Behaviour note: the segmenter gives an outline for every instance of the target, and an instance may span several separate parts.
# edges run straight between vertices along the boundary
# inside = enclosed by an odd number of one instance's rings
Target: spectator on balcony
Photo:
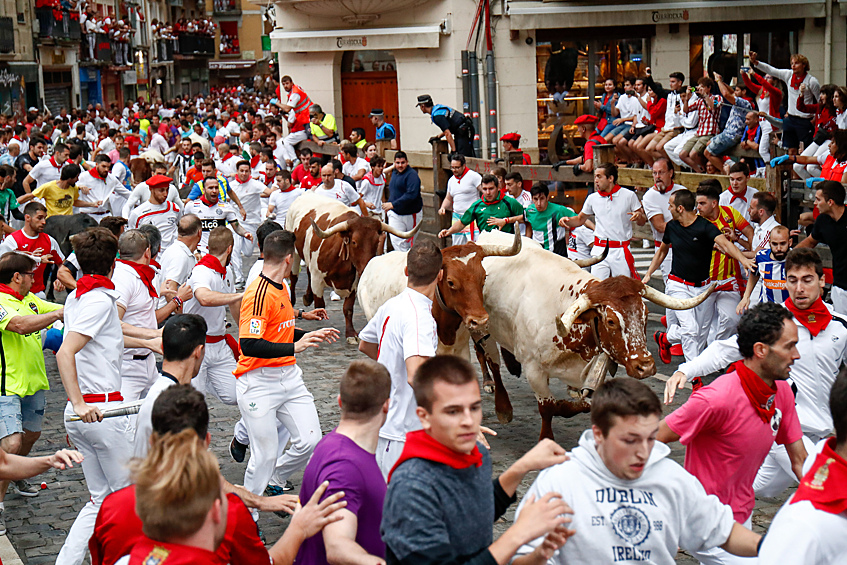
[[[93,10],[88,10],[81,15],[81,26],[82,30],[85,35],[88,48],[88,60],[95,60],[96,34],[97,24]]]

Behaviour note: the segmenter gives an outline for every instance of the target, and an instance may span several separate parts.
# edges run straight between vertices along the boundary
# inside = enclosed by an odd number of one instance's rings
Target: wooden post
[[[783,200],[782,179],[784,166],[779,166],[775,168],[767,165],[765,170],[766,190],[772,193],[776,199],[777,205],[775,215],[777,221],[784,225],[783,218],[784,218],[783,209]]]
[[[391,140],[381,140],[375,142],[376,147],[378,155],[382,157],[386,157],[385,156],[386,151],[390,149]]]
[[[510,173],[513,165],[523,165],[523,153],[519,151],[511,151],[505,153],[504,166],[508,173]]]
[[[442,155],[448,154],[449,150],[448,144],[444,141],[439,141],[432,144],[432,155],[434,204],[439,230],[449,228],[452,223],[452,216],[447,215],[439,216],[437,212],[446,196],[447,183],[448,179],[447,171],[442,166]],[[447,247],[447,240],[438,239],[437,244],[442,248]]]
[[[614,151],[615,147],[613,144],[599,144],[594,146],[594,157],[593,159],[595,167],[601,163],[615,163],[615,155]]]

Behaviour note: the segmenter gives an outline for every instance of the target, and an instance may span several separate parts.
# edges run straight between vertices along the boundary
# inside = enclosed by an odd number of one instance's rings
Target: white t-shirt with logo
[[[336,200],[348,206],[352,206],[360,198],[356,190],[347,183],[339,179],[335,179],[333,189],[327,189],[323,183],[312,189],[315,194],[334,200]]]
[[[226,226],[228,222],[238,221],[238,216],[234,210],[227,205],[223,204],[219,201],[214,206],[207,206],[201,199],[197,199],[186,204],[183,214],[196,214],[200,220],[202,233],[201,241],[197,248],[204,254],[208,252],[208,244],[209,232],[217,227]]]
[[[149,200],[136,207],[130,214],[128,224],[129,229],[136,229],[142,225],[147,224],[153,225],[159,230],[161,237],[161,249],[165,250],[173,244],[177,237],[178,221],[181,215],[179,208],[172,202],[166,201],[162,204],[153,204]]]

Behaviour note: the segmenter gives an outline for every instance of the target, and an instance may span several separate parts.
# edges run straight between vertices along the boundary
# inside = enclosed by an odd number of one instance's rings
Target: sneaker
[[[284,486],[282,487],[277,485],[273,485],[269,484],[264,491],[264,495],[270,497],[285,494]]]
[[[5,515],[4,517],[5,510],[2,508],[0,508],[0,536],[5,535],[6,535],[7,531],[5,520]]]
[[[289,492],[294,490],[294,485],[288,480],[286,480],[282,488],[284,492]]]
[[[666,328],[668,328],[667,316],[665,315],[663,315],[660,319],[661,324]]]
[[[672,362],[672,358],[670,350],[671,347],[665,332],[658,331],[654,333],[653,337],[658,346],[660,359],[666,364],[670,364]]]
[[[341,299],[341,297],[334,291],[332,291],[330,297],[331,301],[340,301]]]
[[[704,386],[704,384],[701,377],[695,377],[691,382],[693,390],[693,391],[697,391],[698,390]]]
[[[30,484],[25,480],[19,480],[17,481],[13,481],[12,484],[17,492],[22,496],[27,497],[36,497],[39,493],[38,489],[34,486]]]
[[[230,445],[230,453],[232,457],[236,462],[241,463],[245,460],[246,452],[248,446],[239,442],[234,436]]]
[[[682,348],[681,344],[672,344],[670,350],[672,356],[684,356],[684,352]]]

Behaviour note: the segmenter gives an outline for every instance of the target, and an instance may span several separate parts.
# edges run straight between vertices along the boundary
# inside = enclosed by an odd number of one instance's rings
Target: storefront
[[[0,113],[8,115],[16,113],[24,114],[27,108],[37,104],[38,70],[38,65],[33,63],[0,62]]]
[[[239,84],[253,86],[253,78],[256,73],[257,64],[257,60],[213,60],[209,62],[209,75],[212,88]]]
[[[67,66],[44,66],[43,71],[44,97],[44,106],[53,114],[58,114],[61,109],[64,108],[69,111],[76,106],[73,94],[73,67]]]
[[[101,86],[100,69],[93,67],[81,67],[79,71],[80,75],[80,88],[81,106],[86,108],[88,104],[93,104],[103,103],[103,95]]]

